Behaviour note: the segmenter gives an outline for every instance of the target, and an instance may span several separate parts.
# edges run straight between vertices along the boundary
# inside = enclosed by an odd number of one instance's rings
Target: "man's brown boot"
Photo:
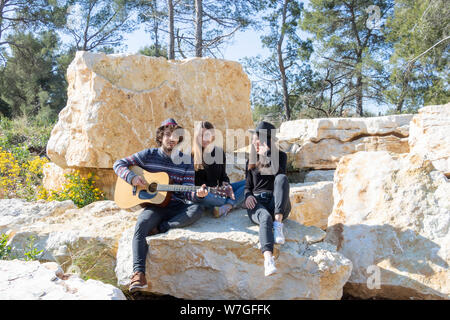
[[[145,275],[143,272],[136,271],[132,276],[129,288],[129,292],[133,292],[138,291],[138,290],[147,288],[147,283]]]
[[[154,228],[150,231],[149,236],[155,235],[159,233],[159,231],[157,227]]]

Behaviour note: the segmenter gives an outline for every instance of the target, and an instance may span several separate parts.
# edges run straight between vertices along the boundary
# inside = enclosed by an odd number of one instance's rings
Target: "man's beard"
[[[169,153],[171,153],[175,147],[175,145],[173,146],[168,145],[168,146],[163,145],[162,147],[164,152]]]

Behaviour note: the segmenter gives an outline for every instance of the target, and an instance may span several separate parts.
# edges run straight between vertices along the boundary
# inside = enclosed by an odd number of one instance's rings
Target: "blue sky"
[[[238,61],[246,56],[249,57],[259,55],[265,57],[269,54],[269,50],[262,47],[260,37],[267,29],[261,31],[257,31],[249,27],[248,29],[240,32],[236,32],[229,44],[222,47],[223,51],[224,59],[229,60]],[[146,34],[143,27],[141,28],[130,34],[127,38],[126,43],[128,46],[127,52],[134,53],[146,45],[153,44],[148,34]],[[263,23],[262,17],[264,13],[259,13],[257,18],[260,22],[258,26],[262,27]],[[304,5],[308,6],[310,0],[303,0]],[[168,43],[168,39],[164,39],[165,42]]]
[[[228,46],[224,47],[223,54],[225,59],[229,60],[238,61],[247,56],[255,56],[259,54],[264,57],[269,55],[268,49],[262,47],[260,37],[262,33],[251,29],[242,32],[238,32]],[[136,53],[138,50],[146,45],[153,44],[148,34],[146,34],[142,27],[128,36],[126,42],[128,48],[127,48],[126,52],[131,53]],[[367,110],[375,113],[379,111],[385,112],[387,108],[385,105],[380,111],[380,106],[367,101],[365,106]],[[251,80],[253,80],[250,74],[249,76]]]
[[[223,52],[225,59],[237,61],[246,56],[255,56],[259,54],[263,56],[268,55],[268,50],[262,47],[260,39],[261,33],[249,28],[247,31],[237,32],[230,45],[225,46]],[[143,27],[141,27],[126,37],[126,44],[128,47],[126,52],[131,53],[135,53],[144,46],[153,44],[150,38],[150,34],[146,33]]]
[[[264,31],[257,31],[250,28],[241,32],[237,32],[232,40],[228,44],[223,46],[223,52],[224,59],[228,60],[239,61],[246,56],[249,57],[260,55],[263,57],[269,56],[269,50],[262,47],[260,37]],[[144,27],[143,26],[128,35],[125,39],[125,43],[128,48],[123,52],[132,53],[136,53],[142,48],[153,43],[149,34],[145,32]],[[365,108],[369,111],[376,113],[379,111],[386,112],[387,106],[380,107],[380,106],[369,101],[366,101]],[[300,33],[302,38],[306,38],[307,34],[301,31]],[[254,80],[254,78],[249,74],[250,80]],[[307,7],[309,0],[304,1]],[[163,42],[167,43],[167,39],[163,39]]]

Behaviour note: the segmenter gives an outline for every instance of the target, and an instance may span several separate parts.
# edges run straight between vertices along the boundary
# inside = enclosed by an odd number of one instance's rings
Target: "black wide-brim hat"
[[[266,135],[270,137],[272,132],[271,130],[276,130],[275,126],[272,124],[266,121],[263,121],[259,122],[255,129],[249,129],[248,131],[252,133],[258,133],[258,135],[261,131],[266,133]],[[276,138],[275,135],[274,138]],[[263,130],[265,131],[262,131]]]

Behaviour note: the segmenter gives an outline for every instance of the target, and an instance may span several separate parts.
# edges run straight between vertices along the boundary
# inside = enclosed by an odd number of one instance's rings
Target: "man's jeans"
[[[205,197],[201,199],[197,203],[201,205],[207,209],[210,209],[214,207],[219,207],[226,204],[231,204],[235,208],[242,204],[244,200],[245,179],[244,180],[232,183],[231,184],[235,197],[235,201],[230,198],[224,198],[210,193]]]
[[[273,193],[267,192],[256,194],[257,203],[253,209],[247,209],[248,216],[253,223],[260,225],[259,232],[259,238],[262,252],[268,251],[273,252],[274,241],[273,224],[275,217],[275,213],[284,215],[282,220],[284,220],[288,217],[291,210],[291,206],[289,196],[289,183],[286,175],[282,174],[278,174],[275,178],[274,185],[274,189]]]
[[[153,205],[149,205],[142,211],[137,220],[132,244],[133,258],[133,272],[139,271],[145,273],[145,263],[148,250],[148,247],[146,239],[152,229],[158,227],[159,232],[163,233],[172,228],[181,228],[190,225],[200,219],[203,213],[202,207],[198,203],[191,204],[187,204],[181,201],[172,201],[165,207],[160,207]]]

